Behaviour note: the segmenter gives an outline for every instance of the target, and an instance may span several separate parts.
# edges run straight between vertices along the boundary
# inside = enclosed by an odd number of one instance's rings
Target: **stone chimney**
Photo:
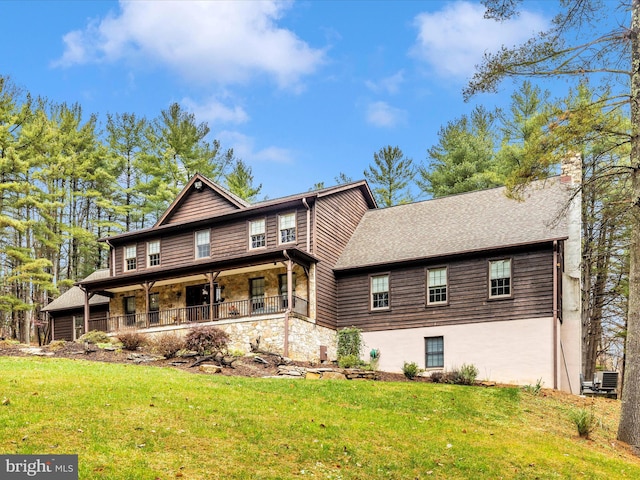
[[[577,153],[570,153],[561,160],[561,175],[560,179],[562,183],[569,184],[578,185],[582,183],[582,159],[581,154]]]

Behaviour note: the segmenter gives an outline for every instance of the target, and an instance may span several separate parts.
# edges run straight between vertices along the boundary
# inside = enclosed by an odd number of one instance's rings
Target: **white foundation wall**
[[[379,371],[401,372],[404,362],[414,362],[421,368],[425,368],[425,338],[442,336],[444,343],[444,370],[451,370],[465,364],[474,364],[478,369],[478,380],[487,380],[503,383],[522,385],[534,385],[541,379],[544,388],[554,388],[554,321],[552,317],[521,320],[490,322],[384,331],[364,332],[365,354],[374,348],[380,349]]]

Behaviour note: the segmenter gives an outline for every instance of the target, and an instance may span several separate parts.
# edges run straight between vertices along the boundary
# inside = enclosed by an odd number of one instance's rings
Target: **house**
[[[354,325],[362,330],[365,344],[380,351],[379,369],[396,370],[406,362],[414,361],[427,370],[451,370],[466,364],[476,365],[480,378],[506,383],[532,385],[541,382],[548,387],[578,392],[581,366],[580,265],[580,206],[578,197],[570,198],[572,190],[569,177],[555,177],[534,185],[524,192],[522,202],[506,198],[503,187],[367,212],[334,267],[337,285],[338,329]]]
[[[86,293],[84,301],[79,307],[84,311],[85,329],[112,332],[135,329],[151,334],[169,331],[182,331],[195,324],[210,324],[225,329],[234,340],[233,348],[246,350],[251,341],[261,337],[261,346],[294,358],[319,358],[320,354],[335,358],[335,335],[337,312],[333,266],[366,211],[377,207],[367,183],[363,181],[258,203],[251,205],[201,175],[195,175],[153,227],[100,239],[109,246],[109,269],[107,275],[93,275],[79,282],[77,287]],[[48,306],[42,309],[52,315],[54,332],[72,331],[70,316]],[[95,295],[110,298],[108,315],[98,315],[90,303]]]
[[[259,337],[264,347],[295,359],[319,361],[336,358],[336,330],[354,325],[362,330],[367,349],[379,348],[381,370],[400,371],[404,362],[414,361],[428,371],[448,369],[470,363],[479,368],[481,378],[502,382],[543,385],[575,392],[579,391],[580,353],[580,203],[570,174],[538,182],[524,192],[522,201],[508,199],[502,187],[383,209],[378,208],[365,180],[250,205],[201,175],[195,175],[153,227],[100,239],[110,247],[109,268],[80,281],[72,302],[62,297],[43,309],[51,316],[54,338],[74,338],[83,330],[123,331],[131,328],[152,335],[170,331],[182,332],[194,325],[214,325],[230,333],[234,348],[246,351],[251,341]],[[84,329],[78,324],[81,310]]]

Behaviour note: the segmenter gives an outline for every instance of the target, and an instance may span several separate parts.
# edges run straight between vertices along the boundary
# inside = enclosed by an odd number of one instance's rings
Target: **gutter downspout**
[[[310,253],[310,221],[311,217],[310,212],[310,207],[308,203],[307,202],[306,198],[302,197],[302,202],[306,209],[306,222],[307,226],[306,245],[306,249],[307,253]]]
[[[553,245],[553,388],[558,389],[558,354],[557,350],[558,336],[557,328],[558,318],[558,244],[557,240],[554,240]]]
[[[286,264],[287,268],[287,307],[284,313],[284,343],[283,348],[285,357],[289,357],[289,317],[292,310],[291,308],[293,300],[292,295],[293,291],[292,282],[292,275],[293,263],[286,249],[282,251],[284,256],[287,260]]]
[[[115,272],[115,249],[111,243],[107,238],[105,242],[110,248],[110,254],[111,258],[109,264],[109,270],[110,276],[114,276]]]

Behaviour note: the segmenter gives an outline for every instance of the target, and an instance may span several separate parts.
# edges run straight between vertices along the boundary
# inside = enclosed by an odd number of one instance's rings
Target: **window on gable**
[[[296,238],[296,216],[294,212],[289,214],[281,215],[279,217],[279,225],[280,243],[288,243],[295,242]]]
[[[266,245],[266,236],[265,219],[250,221],[249,226],[250,244],[250,248],[253,249],[267,246]]]
[[[136,270],[137,266],[136,245],[125,246],[125,271]]]
[[[506,297],[511,295],[511,259],[502,259],[504,260],[490,261],[489,264],[489,280],[490,284],[489,289],[489,294],[490,298],[497,297]]]
[[[374,276],[371,277],[371,283],[370,287],[371,293],[371,309],[385,309],[389,308],[389,274],[384,275]]]
[[[149,267],[160,266],[160,240],[155,240],[157,241],[152,241],[147,243],[147,266]]]
[[[428,269],[427,274],[427,285],[428,291],[427,304],[435,304],[446,303],[448,299],[447,296],[447,267],[441,267],[443,268]]]
[[[195,255],[197,259],[210,257],[210,230],[202,230],[196,232],[195,237],[196,255]]]
[[[440,368],[444,367],[444,344],[442,335],[437,337],[425,337],[426,364],[426,368]]]

